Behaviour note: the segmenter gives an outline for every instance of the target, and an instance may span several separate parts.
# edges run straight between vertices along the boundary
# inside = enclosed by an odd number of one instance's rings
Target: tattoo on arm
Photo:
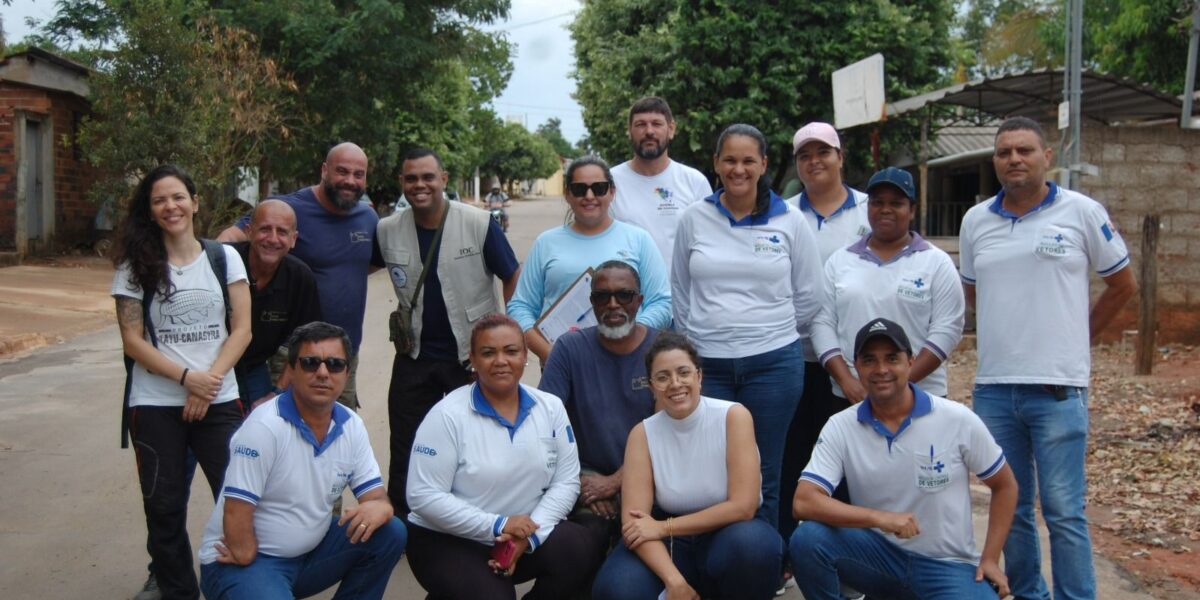
[[[127,297],[120,297],[116,299],[117,313],[117,317],[119,325],[122,330],[136,331],[140,336],[144,328],[142,302],[136,299]]]

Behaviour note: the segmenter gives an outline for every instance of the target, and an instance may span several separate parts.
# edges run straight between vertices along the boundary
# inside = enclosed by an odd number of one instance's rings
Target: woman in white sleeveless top
[[[624,461],[622,485],[622,534],[625,541],[612,552],[597,576],[593,591],[594,600],[733,598],[746,599],[772,598],[782,559],[782,541],[774,527],[754,516],[762,501],[759,459],[750,412],[739,404],[700,396],[701,375],[697,351],[684,336],[668,332],[660,334],[646,355],[647,370],[659,412],[635,427],[630,433]]]

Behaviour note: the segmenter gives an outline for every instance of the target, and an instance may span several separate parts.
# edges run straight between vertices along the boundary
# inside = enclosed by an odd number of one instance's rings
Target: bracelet
[[[179,380],[179,384],[182,386],[186,385],[185,383],[186,377],[189,371],[189,370],[186,366],[183,370],[183,371]]]
[[[668,548],[669,556],[673,558],[673,517],[668,517],[667,522],[667,526],[669,542]]]

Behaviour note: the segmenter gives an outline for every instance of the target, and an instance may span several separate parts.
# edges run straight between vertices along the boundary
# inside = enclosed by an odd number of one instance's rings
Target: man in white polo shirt
[[[639,99],[630,108],[628,130],[634,153],[633,158],[611,169],[616,191],[610,210],[614,219],[638,226],[650,233],[669,270],[672,264],[674,238],[679,216],[686,207],[712,194],[711,184],[698,170],[669,159],[668,149],[675,132],[676,124],[668,102],[659,97],[652,96]]]
[[[1106,327],[1137,290],[1126,248],[1103,206],[1080,193],[1060,188],[1045,178],[1053,157],[1038,122],[1018,116],[1002,123],[996,134],[993,163],[1003,188],[997,196],[971,208],[964,217],[960,233],[960,267],[967,303],[976,307],[978,360],[973,406],[1004,449],[1021,489],[1012,531],[1004,550],[1006,569],[1016,598],[1046,600],[1051,597],[1040,571],[1040,551],[1034,511],[1035,498],[1039,498],[1050,535],[1055,599],[1096,598],[1090,538],[1085,514],[1086,488],[1084,466],[1088,425],[1087,393],[1090,371],[1090,340]],[[1105,280],[1106,287],[1089,313],[1089,268]]]
[[[362,421],[358,415],[336,402],[348,377],[351,341],[342,328],[319,321],[298,327],[288,341],[288,361],[292,371],[292,389],[262,404],[248,417],[230,441],[230,459],[220,499],[206,528],[200,551],[202,591],[208,600],[239,600],[308,597],[341,581],[336,598],[381,599],[392,571],[404,551],[407,535],[404,525],[394,516]],[[345,510],[341,519],[329,516],[334,503],[348,486],[357,498],[359,505]]]
[[[840,582],[873,597],[906,598],[929,600],[993,599],[1008,596],[1008,583],[998,563],[1017,499],[1017,485],[1003,453],[979,418],[962,404],[927,394],[907,381],[913,362],[912,348],[902,326],[879,317],[862,326],[854,341],[855,365],[868,399],[833,416],[823,429],[792,500],[795,517],[804,521],[791,536],[789,551],[797,582],[807,600],[838,600]],[[975,551],[968,476],[973,473],[991,489],[988,528],[982,555]],[[848,482],[852,503],[844,503],[831,496],[843,477]]]

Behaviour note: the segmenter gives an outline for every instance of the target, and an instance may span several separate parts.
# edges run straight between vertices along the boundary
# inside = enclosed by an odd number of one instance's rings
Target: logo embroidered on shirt
[[[419,444],[415,444],[413,448],[413,452],[427,455],[431,457],[436,457],[437,453],[435,449]]]
[[[244,445],[239,444],[234,449],[234,455],[238,455],[253,459],[259,458],[260,454],[257,450]]]
[[[755,254],[769,254],[782,255],[785,251],[782,245],[782,239],[776,234],[760,234],[755,237],[754,248]]]

